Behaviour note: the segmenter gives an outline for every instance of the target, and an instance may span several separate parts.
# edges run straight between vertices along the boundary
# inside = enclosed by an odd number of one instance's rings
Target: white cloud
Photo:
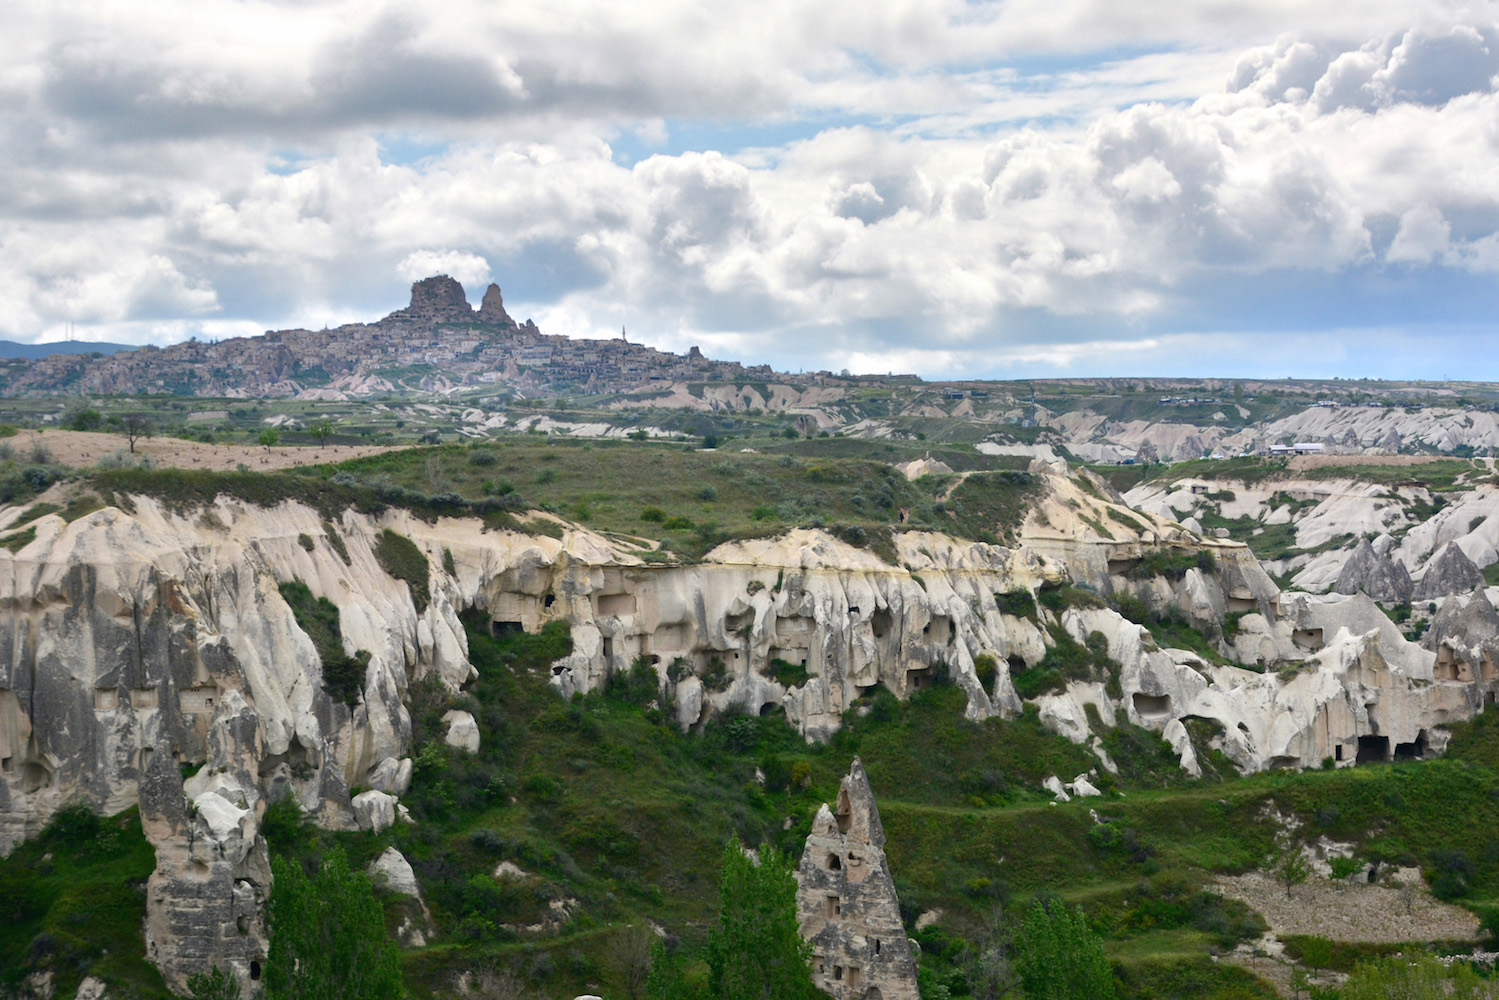
[[[624,9],[587,2],[490,4],[167,2],[118,8],[75,0],[25,0],[0,46],[0,334],[34,338],[76,321],[88,336],[177,336],[217,323],[271,326],[371,318],[403,303],[406,281],[445,271],[476,293],[492,277],[506,286],[508,303],[566,331],[607,333],[626,321],[635,335],[680,350],[691,343],[836,369],[862,358],[909,358],[947,370],[1113,357],[1110,337],[1167,351],[1169,330],[1189,315],[1208,328],[1257,282],[1288,272],[1334,278],[1392,266],[1409,283],[1441,269],[1464,275],[1499,270],[1498,39],[1491,2],[1454,15],[1438,2],[1184,4],[1173,18],[1103,0],[1016,0],[973,8],[956,0],[878,0],[845,10],[778,0],[711,11],[683,0]],[[390,135],[409,136],[421,158],[381,153]]]
[[[490,265],[484,258],[476,254],[457,250],[431,250],[423,249],[407,255],[397,266],[396,271],[406,280],[414,282],[431,275],[444,274],[455,278],[471,292],[477,288],[481,292],[490,281],[491,275]]]
[[[1424,203],[1408,210],[1401,216],[1399,228],[1386,253],[1386,259],[1390,262],[1423,265],[1445,255],[1451,245],[1451,227],[1439,209]]]

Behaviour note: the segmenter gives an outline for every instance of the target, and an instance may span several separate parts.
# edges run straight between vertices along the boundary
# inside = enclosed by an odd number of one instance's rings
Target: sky
[[[797,370],[917,373],[932,379],[1128,375],[1255,377],[1499,378],[1499,3],[1434,0],[1187,0],[1167,5],[1098,0],[763,0],[757,4],[653,0],[422,0],[9,0],[0,46],[0,338],[164,343],[374,320],[405,304],[412,280],[443,272],[462,281],[473,304],[497,281],[511,313],[557,335],[629,337],[660,348]]]

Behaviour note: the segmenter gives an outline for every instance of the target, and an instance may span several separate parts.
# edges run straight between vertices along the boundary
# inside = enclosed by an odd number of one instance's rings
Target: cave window
[[[8,756],[0,758],[0,772],[10,772],[12,769],[12,757]]]
[[[840,832],[847,834],[851,824],[851,804],[845,790],[840,790],[835,818]]]
[[[828,859],[828,868],[831,870],[840,870],[842,867],[842,863],[840,857],[835,854],[831,854]]]
[[[841,915],[841,905],[839,897],[835,895],[830,895],[825,898],[824,905],[824,916],[828,918]]]
[[[876,955],[881,955],[881,943],[879,939],[876,939],[874,943],[874,951]]]
[[[1335,747],[1335,761],[1341,761],[1344,759],[1344,747],[1340,744]]]
[[[261,967],[259,962],[252,960],[250,964],[250,979],[253,981],[259,981],[261,977]]]
[[[555,594],[551,593],[547,593],[544,597],[543,602],[544,609],[548,609],[552,607],[555,602]]]
[[[834,970],[834,981],[842,981],[844,970],[842,966],[835,965]]]

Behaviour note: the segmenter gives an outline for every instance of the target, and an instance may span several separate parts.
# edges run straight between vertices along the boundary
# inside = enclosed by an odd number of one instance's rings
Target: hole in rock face
[[[846,790],[840,790],[835,817],[840,832],[847,834],[851,824],[851,804]]]
[[[890,633],[893,623],[893,618],[888,609],[877,609],[871,617],[871,627],[875,638],[883,638]]]
[[[35,761],[27,761],[22,767],[22,781],[23,791],[29,794],[39,791],[50,786],[52,782],[52,775],[50,770],[42,763]]]
[[[1388,737],[1373,735],[1358,736],[1357,763],[1380,762],[1390,759],[1390,741]]]
[[[1344,758],[1344,748],[1342,744],[1338,744],[1334,749],[1334,757],[1336,761],[1342,761]]]
[[[1171,710],[1171,698],[1166,695],[1150,695],[1143,692],[1136,692],[1133,696],[1133,703],[1137,714],[1143,717],[1158,717],[1170,715]]]
[[[543,599],[543,609],[549,609],[554,605],[556,598],[554,593],[547,593]]]
[[[524,632],[524,628],[522,623],[518,621],[494,621],[491,625],[491,629],[492,633],[496,638],[519,634]]]
[[[636,598],[631,594],[610,594],[597,597],[597,607],[599,616],[604,617],[633,615],[636,611]]]
[[[841,870],[842,866],[841,858],[838,855],[834,854],[829,856],[827,867],[831,870]]]
[[[259,981],[261,977],[261,967],[259,962],[252,960],[250,964],[250,977],[252,981]]]

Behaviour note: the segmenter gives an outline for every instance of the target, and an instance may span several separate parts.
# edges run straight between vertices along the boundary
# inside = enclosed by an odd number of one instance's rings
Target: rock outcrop
[[[1413,583],[1403,563],[1377,553],[1369,540],[1364,538],[1344,564],[1333,588],[1336,593],[1349,595],[1361,592],[1380,602],[1394,604],[1406,602],[1411,598]]]
[[[439,275],[416,281],[412,286],[410,303],[407,308],[392,314],[392,319],[423,325],[469,322],[474,319],[473,311],[467,301],[463,287],[458,281],[446,275]]]
[[[842,779],[835,809],[820,806],[798,867],[797,911],[801,934],[813,946],[813,985],[835,1000],[863,1000],[872,996],[892,1000],[919,1000],[915,961],[901,919],[897,894],[883,849],[885,838],[873,794],[859,758],[853,760],[849,774]]]
[[[1484,584],[1483,573],[1455,542],[1447,542],[1428,563],[1422,576],[1412,592],[1412,600],[1418,601],[1439,599],[1456,594],[1465,594]]]
[[[516,322],[508,313],[504,307],[501,289],[497,284],[491,283],[486,290],[477,314],[477,319],[481,322],[489,325],[514,329],[518,329]]]
[[[1421,646],[1435,654],[1434,675],[1439,680],[1473,682],[1489,685],[1499,678],[1495,663],[1499,661],[1499,614],[1482,589],[1476,589],[1472,594],[1451,596],[1443,603],[1421,639]],[[1495,695],[1492,686],[1486,686],[1484,697],[1488,702]]]

